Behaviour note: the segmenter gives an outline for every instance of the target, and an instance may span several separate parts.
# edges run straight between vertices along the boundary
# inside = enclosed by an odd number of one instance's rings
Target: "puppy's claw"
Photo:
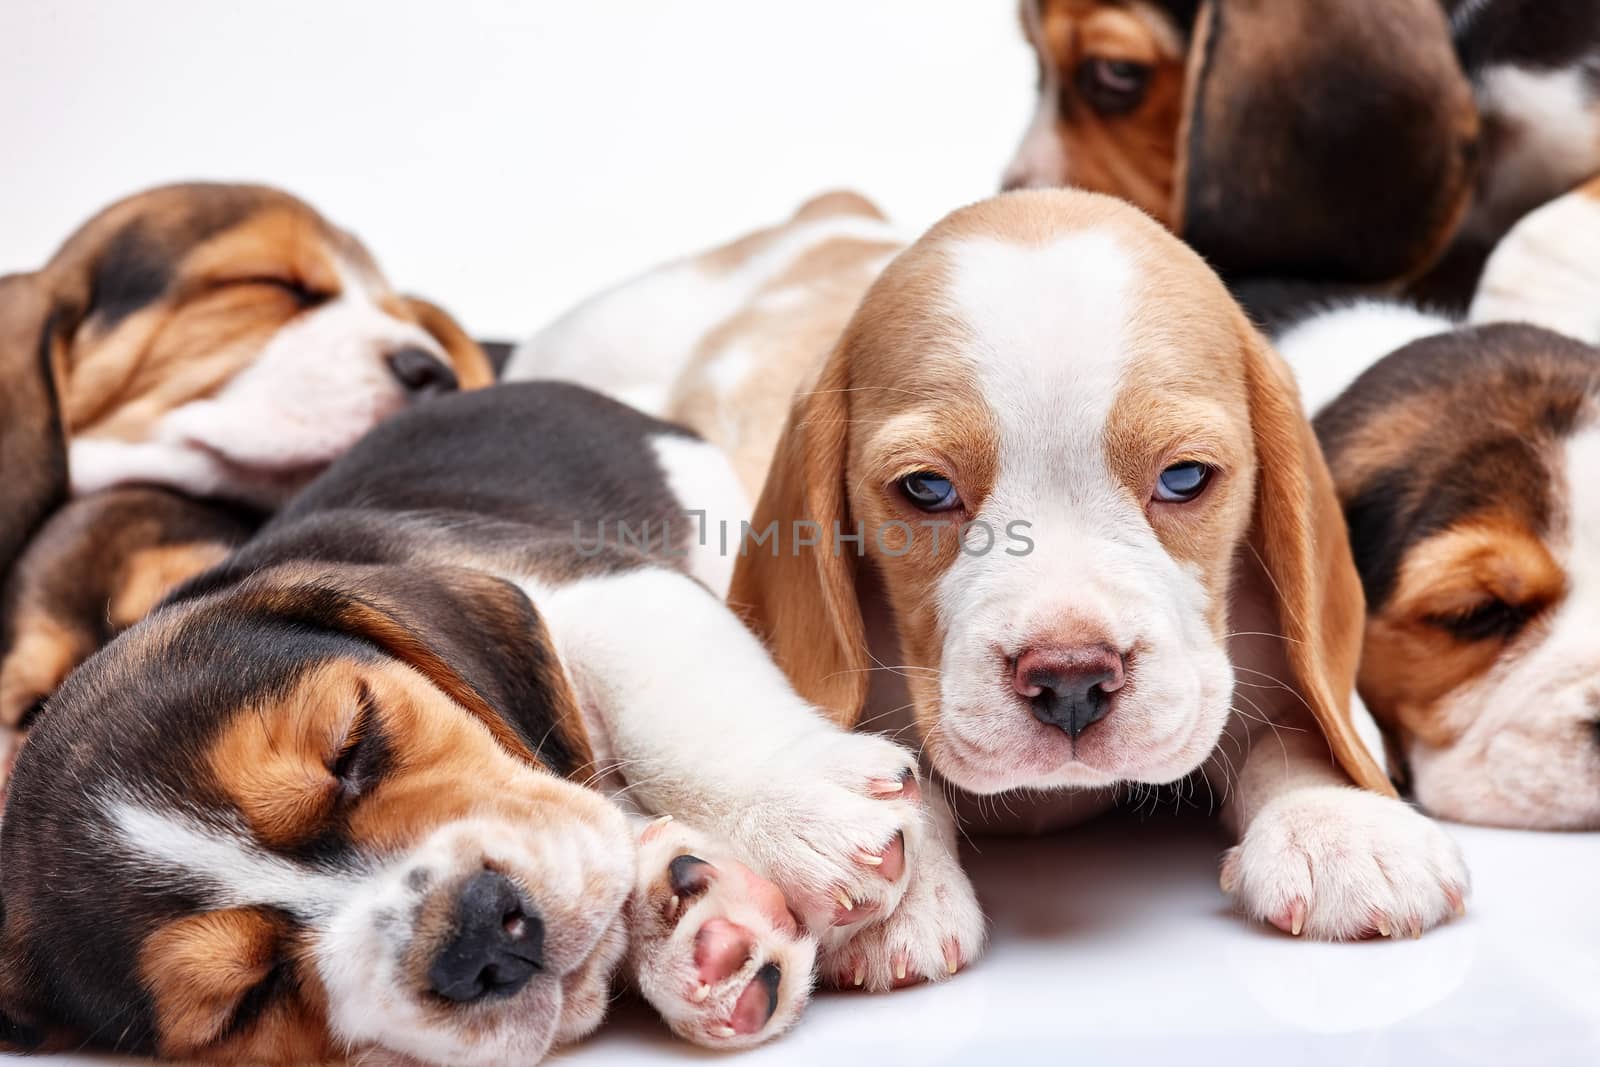
[[[1446,889],[1446,895],[1451,907],[1452,913],[1458,918],[1464,917],[1466,913],[1465,901],[1462,891],[1454,886]]]
[[[1378,918],[1378,937],[1389,937],[1389,920],[1381,915]]]
[[[1298,936],[1303,932],[1307,909],[1304,900],[1296,899],[1291,906],[1290,913],[1290,932],[1292,936]]]
[[[952,975],[956,974],[960,967],[960,953],[958,944],[952,940],[946,942],[943,948],[943,953],[947,974]]]
[[[835,900],[843,911],[850,912],[854,910],[854,904],[850,896],[844,890],[838,890],[835,895]]]
[[[884,862],[883,857],[859,850],[856,856],[857,862],[867,866],[876,867],[880,867]]]
[[[710,1032],[712,1036],[725,1039],[735,1037],[737,1032],[733,1027],[724,1025],[711,1028]]]
[[[853,987],[859,988],[864,985],[865,977],[865,961],[857,960],[855,964],[852,980]]]
[[[691,996],[691,1000],[695,1003],[703,1003],[709,996],[711,992],[711,986],[702,982]]]

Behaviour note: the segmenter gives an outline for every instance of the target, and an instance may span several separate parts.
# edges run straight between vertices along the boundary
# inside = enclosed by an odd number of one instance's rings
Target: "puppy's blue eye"
[[[1197,462],[1186,462],[1171,466],[1160,474],[1155,491],[1155,499],[1162,502],[1175,503],[1184,503],[1194,500],[1204,491],[1214,473],[1213,468]]]
[[[931,471],[919,471],[902,477],[899,482],[900,489],[910,503],[921,510],[933,512],[951,510],[960,506],[962,502],[953,484],[948,478]]]

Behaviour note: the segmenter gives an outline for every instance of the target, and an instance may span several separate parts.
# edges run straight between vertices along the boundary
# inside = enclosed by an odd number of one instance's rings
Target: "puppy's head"
[[[1271,629],[1282,664],[1244,682],[1288,686],[1313,709],[1356,780],[1384,789],[1382,774],[1352,746],[1345,715],[1360,631],[1360,594],[1331,487],[1287,372],[1200,258],[1135,210],[1108,198],[1069,192],[1012,193],[953,214],[895,261],[867,296],[814,386],[798,398],[757,510],[756,533],[777,522],[777,546],[746,544],[730,599],[747,608],[802,693],[853,721],[865,700],[870,668],[860,595],[880,588],[893,620],[903,670],[930,760],[947,779],[973,792],[1172,781],[1198,766],[1215,747],[1234,703],[1233,629]],[[862,539],[807,547],[789,537],[797,518]]]
[[[265,571],[234,589],[177,601],[123,635],[72,675],[22,751],[0,841],[0,1011],[11,1043],[47,1047],[69,1042],[209,1061],[313,1062],[338,1053],[388,1053],[436,1063],[536,1062],[552,1044],[592,1030],[606,1005],[607,981],[625,945],[619,913],[632,883],[633,849],[621,812],[599,795],[557,777],[588,762],[572,696],[538,615],[514,587],[474,572],[421,568],[291,566]]]
[[[1463,330],[1413,342],[1371,369],[1316,421],[1344,507],[1370,613],[1359,688],[1370,709],[1393,734],[1419,801],[1435,814],[1472,822],[1540,828],[1600,828],[1600,496],[1592,487],[1592,470],[1600,458],[1600,350],[1534,327],[1503,325]]]
[[[1039,93],[1034,117],[1004,178],[1006,188],[1074,185],[1127,198],[1183,236],[1223,272],[1379,282],[1422,272],[1441,253],[1467,205],[1478,129],[1476,109],[1437,0],[1312,0],[1289,4],[1268,0],[1021,0],[1022,25],[1039,62]]]
[[[375,422],[423,394],[486,384],[492,376],[484,354],[436,307],[396,294],[360,242],[287,193],[255,186],[192,184],[159,188],[116,203],[79,229],[40,272],[8,280],[0,294],[0,364],[8,393],[21,386],[53,393],[48,404],[14,404],[40,450],[72,440],[72,486],[81,493],[133,481],[158,482],[193,493],[273,503],[341,452]]]

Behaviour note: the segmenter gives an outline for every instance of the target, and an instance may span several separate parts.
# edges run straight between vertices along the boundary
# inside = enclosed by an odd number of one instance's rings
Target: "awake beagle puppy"
[[[514,385],[442,398],[381,424],[222,564],[195,578],[70,675],[21,752],[0,839],[0,1038],[19,1048],[93,1047],[200,1061],[530,1063],[598,1025],[620,966],[678,1034],[716,1049],[751,1046],[792,1024],[808,997],[816,948],[895,908],[928,837],[913,756],[885,739],[842,731],[797,695],[755,639],[694,574],[708,574],[695,516],[726,514],[733,479],[721,454],[681,430],[569,385]]]
[[[1194,245],[1229,279],[1268,276],[1371,283],[1416,280],[1452,251],[1427,289],[1435,297],[1468,294],[1483,255],[1518,217],[1600,169],[1600,99],[1592,73],[1600,54],[1600,8],[1581,0],[1020,0],[1021,25],[1039,63],[1037,108],[1002,181],[1005,188],[1072,185],[1117,195],[1136,203]]]
[[[1391,738],[1391,760],[1427,811],[1459,821],[1537,829],[1600,829],[1600,501],[1590,487],[1600,441],[1600,179],[1527,215],[1495,249],[1466,323],[1404,307],[1367,303],[1329,308],[1287,329],[1279,344],[1292,363],[1322,368],[1321,395],[1333,397],[1315,423],[1344,509],[1369,614],[1358,691]]]
[[[1437,825],[1399,801],[1377,757],[1382,739],[1349,705],[1363,628],[1362,595],[1332,484],[1288,371],[1200,257],[1134,207],[1099,194],[1060,190],[1011,193],[952,213],[864,285],[775,285],[774,255],[834,262],[845,279],[869,277],[885,253],[859,202],[833,196],[826,239],[812,206],[788,225],[646,277],[574,312],[555,327],[573,343],[623,329],[648,337],[657,293],[671,291],[678,324],[697,306],[707,315],[668,404],[738,455],[774,413],[765,399],[786,385],[792,396],[750,519],[726,537],[737,564],[729,602],[748,619],[802,694],[847,726],[890,733],[917,747],[955,801],[954,814],[929,790],[943,832],[924,841],[898,909],[842,946],[821,946],[822,975],[835,984],[884,988],[907,976],[940,977],[951,946],[966,960],[981,946],[982,919],[953,847],[955,814],[974,826],[1048,828],[1107,809],[1127,790],[1174,783],[1206,791],[1239,841],[1222,862],[1222,887],[1244,913],[1293,933],[1333,939],[1420,932],[1461,910],[1469,879],[1454,843]],[[842,330],[825,341],[809,332],[764,332],[807,308]]]
[[[115,203],[82,226],[38,272],[0,277],[0,451],[8,507],[0,515],[0,584],[12,586],[0,625],[0,725],[10,746],[24,714],[99,642],[88,635],[106,630],[103,610],[124,580],[148,584],[158,573],[173,583],[216,560],[214,551],[163,553],[157,566],[143,549],[194,543],[192,525],[210,526],[213,505],[165,500],[130,527],[93,529],[93,515],[118,525],[128,513],[118,497],[82,506],[41,534],[41,525],[69,496],[89,499],[106,490],[137,484],[258,509],[275,507],[376,423],[420,397],[488,384],[494,378],[484,354],[445,313],[424,301],[397,295],[361,243],[285,192],[249,185],[185,184],[160,187]],[[57,565],[82,568],[80,594],[37,595],[54,586]],[[225,548],[238,539],[207,530],[199,543]],[[141,587],[122,602],[152,601],[166,590]],[[91,590],[106,596],[97,607],[67,604]],[[50,542],[19,558],[36,534]]]

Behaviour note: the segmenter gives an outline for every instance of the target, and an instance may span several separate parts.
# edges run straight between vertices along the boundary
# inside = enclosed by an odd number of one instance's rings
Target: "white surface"
[[[913,227],[992,189],[1028,115],[1033,72],[1009,0],[812,0],[804,6],[747,0],[557,2],[216,4],[213,0],[3,0],[0,20],[0,271],[36,267],[71,229],[105,201],[148,184],[186,177],[252,178],[287,185],[363,236],[398,283],[448,304],[479,334],[521,337],[578,297],[643,266],[776,217],[818,188],[845,183],[864,189]],[[553,1062],[610,1067],[680,1061],[773,1064],[1103,1063],[1417,1065],[1587,1065],[1600,1062],[1600,835],[1553,836],[1459,829],[1477,882],[1468,917],[1415,942],[1320,946],[1248,926],[1228,913],[1214,881],[1220,842],[1206,825],[1160,815],[1142,824],[1122,819],[1039,842],[986,842],[969,863],[996,928],[991,954],[951,984],[881,996],[822,995],[794,1034],[762,1050],[726,1059],[677,1043],[630,1001],[598,1036]]]
[[[873,196],[909,225],[922,228],[956,205],[992,193],[1031,110],[1034,67],[1010,0],[692,0],[276,0],[268,4],[208,0],[0,0],[0,273],[37,267],[87,215],[118,197],[158,182],[201,177],[268,181],[300,194],[366,241],[395,283],[447,305],[478,335],[520,339],[579,298],[633,271],[779,217],[822,188],[849,184]]]
[[[1600,838],[1592,835],[1545,835],[1456,827],[1477,880],[1466,917],[1414,940],[1333,945],[1296,940],[1272,929],[1249,926],[1229,912],[1215,881],[1221,838],[1205,821],[1163,814],[1117,818],[1044,840],[980,840],[966,859],[995,932],[990,952],[979,964],[946,984],[879,995],[827,994],[819,997],[795,1031],[776,1043],[737,1057],[740,1067],[813,1064],[1003,1064],[1009,1067],[1081,1064],[1251,1065],[1590,1067],[1600,1062]],[[554,1059],[562,1067],[603,1067],[708,1059],[698,1050],[675,1043],[641,1008],[627,1003],[600,1036]]]

